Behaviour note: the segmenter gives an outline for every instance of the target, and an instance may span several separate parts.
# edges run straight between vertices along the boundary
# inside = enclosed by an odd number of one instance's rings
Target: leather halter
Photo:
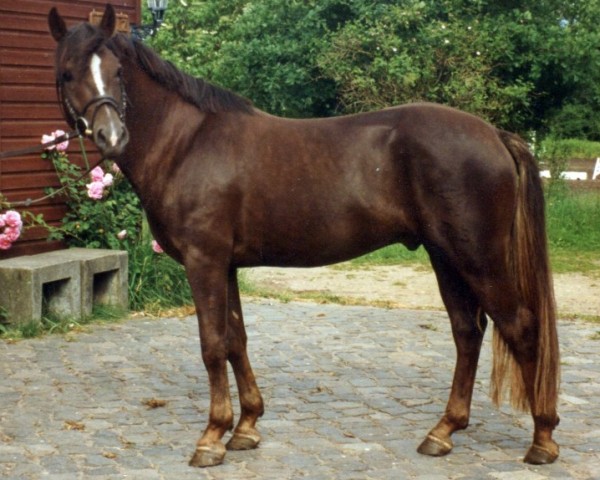
[[[119,78],[119,84],[121,92],[121,105],[113,97],[106,95],[97,96],[88,101],[80,112],[75,109],[69,100],[64,94],[63,89],[63,82],[57,81],[57,90],[62,109],[70,124],[77,130],[80,135],[91,136],[96,116],[100,108],[104,105],[112,107],[117,113],[122,123],[124,123],[127,104],[127,98],[121,75]],[[93,105],[94,107],[90,122],[85,118],[88,111]]]

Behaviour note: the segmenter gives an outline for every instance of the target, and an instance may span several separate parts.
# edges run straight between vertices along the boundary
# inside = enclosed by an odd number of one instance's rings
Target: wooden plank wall
[[[55,43],[48,31],[47,16],[50,9],[55,5],[70,26],[88,19],[92,10],[103,11],[107,1],[77,0],[0,0],[0,152],[32,146],[39,143],[43,134],[48,134],[58,129],[69,131],[57,102],[53,68]],[[59,182],[50,162],[42,159],[39,154],[0,159],[0,191],[10,202],[44,196],[44,188],[57,186]],[[0,259],[19,255],[35,253],[61,248],[62,244],[47,241],[45,229],[28,229],[11,249],[0,252]],[[28,208],[35,214],[42,213],[48,223],[58,225],[67,208],[59,200],[53,199]],[[141,13],[141,0],[110,0],[117,12],[128,14],[131,23],[140,23]],[[73,139],[69,151],[69,159],[81,163],[77,139]],[[94,148],[87,140],[87,148]]]

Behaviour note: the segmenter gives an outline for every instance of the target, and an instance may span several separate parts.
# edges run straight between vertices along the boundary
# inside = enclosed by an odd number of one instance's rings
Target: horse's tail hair
[[[510,390],[510,403],[516,408],[522,410],[532,410],[533,415],[555,414],[560,379],[559,350],[556,323],[556,310],[552,277],[549,262],[545,223],[544,198],[541,179],[537,165],[525,142],[515,134],[499,130],[498,135],[514,159],[518,174],[517,203],[511,238],[511,248],[509,262],[517,282],[517,286],[520,303],[528,308],[537,323],[537,359],[534,389],[534,404],[530,405],[520,367],[496,326],[494,330],[493,349],[494,356],[491,386],[491,398],[497,405],[501,402],[505,388]],[[508,386],[504,384],[504,378],[509,378]]]

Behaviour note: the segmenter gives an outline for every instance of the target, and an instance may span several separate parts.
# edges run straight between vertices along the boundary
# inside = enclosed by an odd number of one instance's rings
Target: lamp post
[[[164,16],[168,5],[168,0],[147,0],[147,6],[151,13],[152,17],[152,24],[148,25],[132,25],[132,35],[141,40],[149,36],[154,36],[163,23]]]

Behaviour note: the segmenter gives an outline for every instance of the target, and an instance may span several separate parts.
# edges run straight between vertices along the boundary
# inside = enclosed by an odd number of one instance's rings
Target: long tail
[[[553,413],[556,407],[560,378],[559,348],[556,325],[556,310],[552,277],[549,264],[545,222],[543,189],[537,165],[525,142],[515,134],[498,130],[499,136],[513,157],[518,171],[518,195],[516,212],[511,239],[512,245],[510,262],[518,283],[518,290],[521,303],[527,306],[538,323],[538,344],[536,374],[534,388],[534,404],[530,405],[520,368],[498,330],[494,328],[494,362],[492,374],[492,398],[497,405],[502,400],[504,377],[510,377],[510,402],[516,408],[523,410],[531,409],[533,414]]]

